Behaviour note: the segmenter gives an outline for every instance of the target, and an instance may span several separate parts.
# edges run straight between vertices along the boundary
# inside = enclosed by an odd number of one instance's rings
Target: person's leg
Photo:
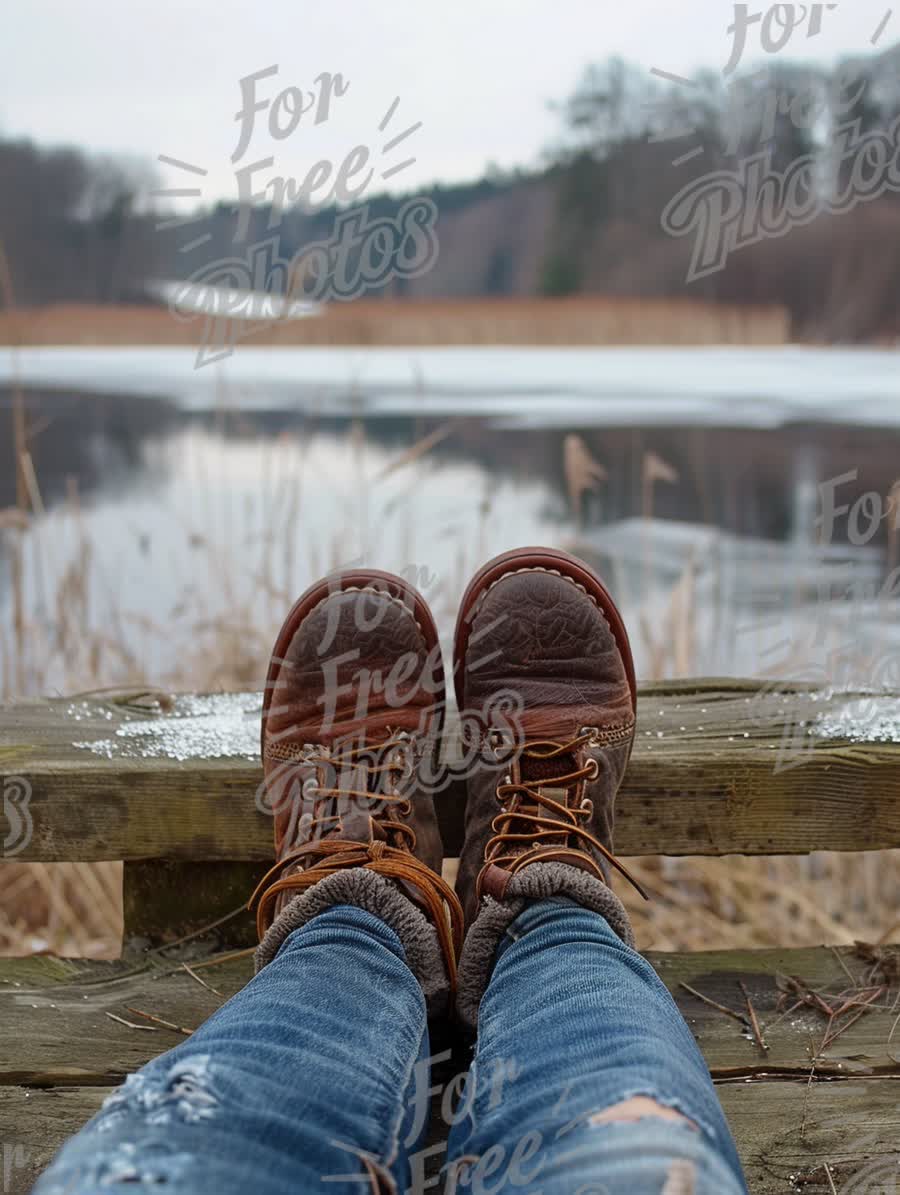
[[[260,941],[256,978],[184,1044],[147,1066],[107,1101],[100,1115],[59,1154],[37,1189],[39,1195],[85,1195],[98,1189],[168,1188],[173,1194],[278,1195],[316,1190],[390,1192],[408,1187],[408,1153],[418,1142],[423,1103],[415,1097],[429,1066],[426,1010],[436,1015],[447,1007],[454,984],[463,923],[458,899],[441,877],[442,845],[428,779],[446,701],[437,630],[424,598],[398,576],[355,569],[318,580],[292,607],[274,645],[264,692],[261,746],[264,780],[257,806],[272,814],[276,861],[254,892]]]
[[[516,726],[492,726],[495,761],[469,774],[465,840],[456,884],[469,925],[460,961],[456,1009],[463,1022],[480,1031],[470,1105],[453,1131],[451,1157],[475,1154],[475,1162],[459,1167],[460,1189],[495,1192],[517,1188],[549,1195],[689,1195],[730,1195],[744,1189],[739,1162],[702,1057],[666,989],[636,950],[628,913],[609,883],[612,867],[643,889],[613,852],[615,802],[634,744],[638,690],[625,624],[602,580],[583,562],[556,549],[526,548],[507,553],[479,569],[462,598],[455,637],[454,670],[459,708],[484,707],[509,690],[518,695]]]
[[[701,1053],[667,989],[646,960],[623,941],[600,914],[559,898],[529,903],[509,925],[497,949],[495,968],[479,1008],[477,1049],[470,1083],[450,1138],[451,1180],[447,1189],[487,1195],[506,1190],[539,1191],[544,1195],[615,1195],[626,1190],[632,1195],[735,1195],[746,1190],[734,1144]]]
[[[108,1099],[99,1114],[62,1149],[35,1188],[35,1195],[93,1195],[97,1190],[129,1192],[146,1188],[181,1195],[289,1195],[322,1190],[335,1194],[391,1191],[389,1174],[402,1192],[409,1185],[407,1155],[421,1126],[410,1123],[416,1103],[410,1091],[429,1053],[425,1001],[421,986],[407,965],[399,935],[370,911],[338,904],[290,932],[273,961],[185,1042],[148,1064]]]

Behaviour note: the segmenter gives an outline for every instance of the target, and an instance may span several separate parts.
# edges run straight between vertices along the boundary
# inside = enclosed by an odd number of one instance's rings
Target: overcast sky
[[[643,68],[687,74],[701,65],[722,69],[731,52],[734,5],[723,0],[626,0],[442,0],[163,0],[7,0],[0,56],[0,135],[26,135],[45,143],[73,143],[92,150],[131,154],[153,161],[161,154],[206,171],[202,176],[170,166],[158,167],[166,186],[194,186],[205,200],[237,193],[231,156],[239,136],[240,79],[277,63],[279,75],[260,82],[259,98],[272,100],[281,88],[296,86],[308,92],[321,72],[341,73],[350,84],[344,96],[332,99],[329,118],[314,128],[306,114],[290,138],[273,142],[262,111],[242,162],[275,156],[273,172],[300,180],[316,158],[343,159],[355,144],[366,144],[383,172],[415,156],[415,163],[387,177],[390,188],[406,190],[433,180],[455,181],[478,177],[490,160],[504,167],[535,164],[561,127],[547,103],[565,98],[587,63],[619,54]],[[843,0],[822,15],[822,32],[812,39],[800,28],[781,56],[829,62],[843,54],[866,51],[889,10],[888,0]],[[885,25],[878,49],[900,40],[900,10]],[[761,61],[758,23],[749,34],[746,62]],[[419,121],[422,126],[391,150],[383,146]],[[396,97],[400,100],[383,132],[378,129]]]

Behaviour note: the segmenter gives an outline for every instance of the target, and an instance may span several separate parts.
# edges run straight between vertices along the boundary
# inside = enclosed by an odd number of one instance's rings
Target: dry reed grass
[[[823,944],[852,945],[854,941],[900,941],[900,851],[818,852],[808,856],[688,858],[646,857],[629,860],[629,867],[652,896],[649,903],[621,887],[618,891],[632,917],[640,948],[665,950],[744,949],[778,946],[797,947]]]
[[[810,857],[640,858],[629,863],[653,898],[649,905],[621,892],[634,918],[639,941],[645,949],[690,949],[851,942],[857,938],[873,941],[891,933],[900,903],[900,851],[864,854],[821,853]],[[82,546],[63,571],[56,595],[55,635],[51,640],[42,626],[25,618],[23,652],[16,657],[14,628],[0,627],[7,697],[12,695],[9,678],[20,672],[29,678],[32,693],[47,688],[51,660],[56,678],[64,664],[65,691],[95,690],[110,685],[160,685],[164,688],[212,691],[258,687],[281,613],[294,595],[281,584],[280,570],[267,563],[257,581],[266,600],[232,606],[229,617],[211,616],[198,599],[178,669],[166,675],[151,675],[128,645],[127,613],[100,632],[86,632],[93,603],[92,544],[82,522],[76,495],[71,495],[70,517],[81,528]],[[121,865],[111,864],[3,864],[0,868],[0,953],[25,953],[41,950],[90,957],[114,957],[121,942]],[[690,604],[681,600],[684,579],[671,592],[666,651],[649,651],[659,670],[646,679],[661,679],[678,660],[690,674]],[[446,621],[470,563],[464,559],[457,575],[429,597]],[[217,558],[212,565],[219,577],[228,565]],[[166,626],[149,628],[157,635],[167,634]]]
[[[8,859],[0,863],[0,954],[50,953],[90,958],[116,957],[122,947],[122,864],[114,861],[99,864],[77,863],[20,863]],[[5,534],[10,560],[10,586],[12,595],[10,636],[0,627],[0,666],[5,699],[13,692],[24,696],[27,688],[25,644],[30,632],[25,597],[26,540],[35,538],[33,520],[46,513],[28,447],[28,433],[24,390],[14,375],[12,390],[13,451],[16,471],[16,507],[0,512],[0,533]],[[15,349],[23,343],[29,323],[15,305],[13,287],[4,246],[0,241],[0,289],[7,340]],[[84,560],[80,569],[64,577],[55,597],[60,629],[71,636],[76,631],[71,618],[78,613],[78,596],[85,600]],[[40,575],[41,565],[37,544],[34,558]]]
[[[621,345],[644,344],[697,345],[720,344],[767,345],[787,343],[790,333],[788,313],[783,308],[728,305],[690,299],[612,298],[583,296],[557,299],[524,298],[396,301],[386,300],[331,304],[321,316],[248,329],[250,345],[295,345]],[[62,304],[0,313],[0,344],[55,345],[195,345],[201,338],[203,322],[177,320],[163,307]]]
[[[661,950],[746,949],[769,946],[799,947],[818,944],[849,945],[858,940],[873,942],[900,941],[900,850],[863,852],[816,852],[807,856],[640,857],[629,860],[629,867],[653,899],[646,903],[629,887],[620,884],[620,894],[632,918],[640,948]],[[653,619],[641,613],[636,626],[649,667],[643,671],[646,681],[697,674],[694,587],[695,560],[689,555],[679,578],[671,585]],[[606,482],[606,475],[578,435],[569,435],[564,442],[564,473],[573,515],[579,520],[584,495]],[[653,518],[656,482],[675,484],[679,478],[673,467],[650,451],[643,457],[641,513],[645,519]],[[654,561],[648,557],[643,566],[643,591],[650,592]]]

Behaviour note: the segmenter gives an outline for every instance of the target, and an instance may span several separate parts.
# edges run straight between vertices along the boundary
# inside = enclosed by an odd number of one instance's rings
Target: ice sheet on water
[[[790,594],[809,591],[817,596],[849,589],[848,572],[861,592],[864,581],[876,593],[882,577],[882,551],[874,545],[859,546],[775,540],[734,534],[714,526],[667,518],[641,518],[633,517],[583,529],[579,534],[579,547],[607,555],[635,573],[636,579],[644,576],[648,561],[652,562],[655,577],[671,582],[680,578],[689,562],[694,569],[695,581],[701,583],[704,573],[713,573],[715,589],[727,582],[746,603],[779,588]]]
[[[738,535],[714,527],[680,520],[631,518],[585,528],[567,546],[613,583],[613,594],[631,625],[638,675],[644,678],[660,667],[670,675],[700,674],[813,680],[826,686],[839,680],[850,695],[857,695],[872,681],[874,660],[881,693],[900,687],[900,604],[884,579],[883,550],[873,545],[817,544],[799,538],[785,542]],[[692,651],[687,665],[671,644],[673,624]]]
[[[189,409],[218,409],[224,385],[244,410],[260,406],[319,412],[324,402],[331,414],[438,415],[477,413],[513,426],[726,426],[776,428],[795,421],[821,420],[844,424],[897,427],[900,417],[896,394],[897,350],[784,346],[768,348],[667,346],[534,348],[514,347],[243,347],[211,369],[196,369],[196,350],[186,346],[0,348],[0,382],[16,377],[26,385],[75,387],[125,396],[162,395]]]
[[[75,747],[89,750],[106,758],[164,758],[182,761],[193,759],[228,758],[258,759],[262,693],[226,693],[206,696],[185,695],[175,698],[172,710],[154,717],[129,719],[122,721],[111,738],[74,742]],[[84,720],[84,703],[68,707],[73,720]]]

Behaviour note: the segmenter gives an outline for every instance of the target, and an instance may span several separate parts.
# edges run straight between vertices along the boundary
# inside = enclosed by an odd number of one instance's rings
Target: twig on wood
[[[748,1022],[746,1017],[742,1014],[724,1005],[719,1003],[705,995],[683,982],[679,982],[679,986],[698,999],[702,1002],[724,1014],[736,1020],[744,1026],[748,1028]]]
[[[244,949],[215,956],[210,959],[193,963],[194,970],[211,967],[255,954],[256,947],[251,947]]]
[[[892,1015],[895,1012],[900,1004],[900,989],[898,989],[897,995],[894,1001],[889,1010]]]
[[[883,986],[875,990],[869,999],[853,1002],[848,1007],[858,1006],[858,1011],[843,1023],[840,1028],[832,1034],[827,1033],[820,1049],[820,1053],[833,1044],[841,1035],[867,1012],[871,1011],[870,1004],[881,996],[886,990]]]
[[[796,976],[788,976],[785,981],[791,990],[797,995],[800,1003],[816,1008],[830,1019],[832,1015],[832,1009],[817,991],[808,987],[806,983]]]
[[[255,953],[255,946],[244,949],[225,953],[213,956],[212,958],[200,961],[194,961],[191,965],[195,971],[223,964]],[[159,971],[155,978],[163,979],[181,972],[181,965],[163,971]]]
[[[218,997],[223,998],[222,993],[215,989],[200,976],[196,974],[195,970],[186,962],[182,962],[182,966],[189,976],[195,980],[199,984]]]
[[[900,956],[881,945],[868,943],[857,939],[854,943],[854,953],[870,965],[870,980],[878,973],[881,980],[889,985],[900,978]]]
[[[126,1006],[129,1011],[156,1024],[186,1036],[192,1035],[196,1030],[181,1027],[173,1023],[153,1015],[130,1006]]]
[[[900,1023],[900,1014],[898,1014],[893,1021],[891,1029],[888,1036],[886,1044],[889,1045],[892,1040],[897,1027],[898,1023]]]
[[[832,1195],[837,1195],[837,1191],[831,1174],[830,1168],[827,1162],[823,1162],[825,1173],[828,1180]]]
[[[900,1013],[898,1013],[893,1022],[888,1036],[886,1045],[889,1045],[897,1028],[898,1023],[900,1023]],[[898,995],[890,1009],[890,1014],[894,1013],[900,1003],[900,991],[898,991]],[[887,1051],[890,1058],[896,1063],[900,1063],[898,1057]]]
[[[832,945],[830,949],[836,959],[855,988],[859,986],[858,980],[853,975],[844,961],[838,950]]]
[[[843,1001],[839,1007],[832,1008],[831,1013],[835,1019],[842,1016],[854,1008],[858,1008],[863,1004],[869,1006],[887,989],[883,986],[879,988],[869,987],[859,989]],[[864,995],[860,993],[869,993]]]
[[[106,1010],[105,1015],[112,1020],[129,1028],[142,1031],[157,1032],[160,1030],[156,1027],[151,1025],[138,1025]]]
[[[800,1140],[803,1141],[805,1137],[809,1097],[813,1080],[815,1075],[816,1063],[816,1055],[813,1053],[813,1059],[804,1095],[803,1109],[799,1135]],[[810,1038],[810,1051],[812,1054],[812,1038]]]
[[[799,1008],[807,1005],[805,1000],[799,999],[786,1009],[777,1017],[767,1024],[767,1030],[770,1030]]]
[[[166,951],[190,941],[219,927],[238,916],[246,912],[246,905],[242,905],[235,909],[215,920],[179,938],[147,951],[147,955],[160,955]]]
[[[809,991],[811,1001],[816,1008],[831,1020],[833,1012],[831,1007],[818,992]]]
[[[748,1012],[750,1020],[750,1024],[757,1046],[764,1052],[768,1052],[769,1048],[763,1037],[755,1009],[748,991],[743,981],[740,979],[739,984],[746,1000]]]

